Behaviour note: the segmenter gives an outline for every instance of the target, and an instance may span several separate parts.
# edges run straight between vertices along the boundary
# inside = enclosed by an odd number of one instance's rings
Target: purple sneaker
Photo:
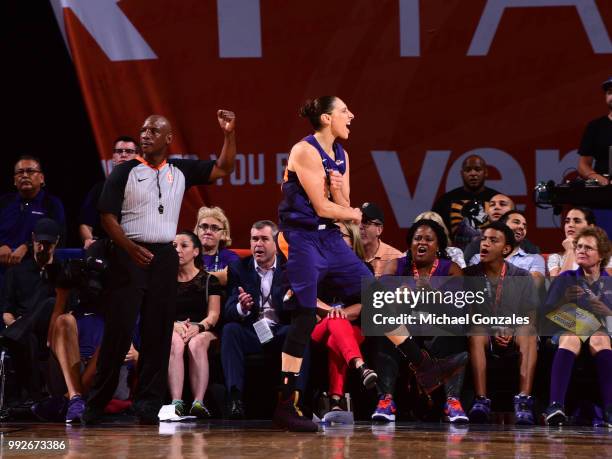
[[[61,422],[65,415],[67,409],[68,401],[64,396],[53,396],[33,404],[30,408],[32,412],[39,420],[47,422]]]
[[[535,421],[533,413],[533,409],[534,401],[533,397],[519,394],[515,396],[513,402],[514,406],[515,418],[515,423],[518,425],[534,425]]]
[[[392,397],[389,393],[385,395],[381,395],[374,413],[373,413],[371,417],[373,421],[382,422],[395,422],[397,409]]]
[[[469,413],[469,418],[470,422],[475,423],[488,423],[490,415],[491,409],[491,400],[483,396],[480,396],[475,399],[472,407]]]
[[[76,395],[72,397],[68,403],[68,407],[65,419],[66,423],[80,422],[81,418],[85,411],[85,402],[80,395]]]
[[[457,398],[449,397],[445,403],[444,408],[444,421],[452,423],[468,423],[469,419],[464,411],[460,402]]]

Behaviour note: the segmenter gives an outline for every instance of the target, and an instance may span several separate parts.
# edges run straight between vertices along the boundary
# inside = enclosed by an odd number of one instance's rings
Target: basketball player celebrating
[[[290,298],[286,299],[284,306],[292,311],[291,324],[282,352],[282,380],[279,401],[274,416],[275,424],[293,431],[317,431],[317,425],[302,415],[298,407],[298,394],[295,390],[295,382],[300,371],[304,351],[316,322],[317,288],[323,284],[341,298],[355,298],[359,303],[361,277],[371,277],[370,271],[343,240],[339,228],[334,224],[334,220],[351,220],[358,224],[361,222],[361,210],[350,207],[349,156],[335,139],[349,139],[349,126],[354,117],[342,100],[333,96],[324,96],[308,102],[302,108],[300,114],[309,120],[315,132],[296,144],[291,150],[282,187],[283,199],[279,207],[279,217],[280,223],[279,246],[287,258],[286,275],[290,288]],[[376,374],[364,365],[359,368],[364,385],[371,386],[375,383]]]

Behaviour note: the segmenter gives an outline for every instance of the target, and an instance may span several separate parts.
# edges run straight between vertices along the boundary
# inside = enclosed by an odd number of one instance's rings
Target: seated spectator
[[[50,276],[56,288],[56,299],[54,308],[49,324],[47,343],[60,366],[67,389],[66,394],[52,397],[32,405],[32,411],[39,419],[47,421],[64,421],[68,423],[78,423],[85,409],[85,398],[93,382],[99,351],[104,331],[104,312],[108,299],[104,291],[106,287],[106,266],[103,240],[88,246],[86,259],[73,259],[56,266]],[[124,400],[129,397],[129,391],[126,370],[114,397]],[[138,353],[133,344],[125,358],[126,369],[134,367],[138,359]]]
[[[88,192],[80,210],[79,221],[79,234],[85,250],[92,244],[94,240],[107,238],[106,233],[101,225],[99,213],[97,209],[97,204],[101,195],[105,181],[103,180],[94,185],[92,189]],[[131,137],[127,136],[120,136],[113,143],[112,163],[114,167],[135,157],[138,152],[137,142]]]
[[[469,414],[470,422],[483,423],[490,421],[491,401],[487,396],[486,372],[487,364],[487,350],[498,355],[509,355],[514,351],[518,351],[520,362],[519,394],[514,397],[514,409],[517,424],[534,425],[533,406],[534,400],[531,394],[537,358],[537,339],[534,326],[536,309],[538,301],[535,286],[529,272],[504,260],[517,246],[513,231],[506,225],[498,221],[490,224],[484,231],[480,251],[480,263],[464,268],[464,276],[472,276],[475,290],[484,290],[488,301],[472,310],[472,317],[476,312],[487,317],[516,315],[529,317],[529,324],[503,328],[474,326],[470,331],[469,344],[476,398]],[[525,276],[529,279],[525,282],[508,280],[506,277]]]
[[[563,252],[550,254],[547,261],[548,272],[551,277],[555,277],[564,271],[575,270],[578,268],[575,258],[575,252],[574,247],[576,235],[580,233],[585,227],[594,227],[596,223],[595,216],[591,209],[580,207],[573,207],[567,213],[564,219],[564,234],[565,238],[562,243],[563,248]],[[605,268],[609,275],[612,273],[612,259]]]
[[[515,210],[515,204],[513,200],[506,195],[500,193],[492,197],[488,204],[487,211],[488,223],[500,220],[502,216],[511,210]],[[468,244],[464,250],[464,255],[466,260],[471,260],[473,256],[479,253],[480,247],[480,237],[482,234],[482,230],[487,227],[484,225],[480,230],[475,232],[472,241]],[[537,246],[524,237],[519,243],[521,249],[528,254],[539,254],[541,250]]]
[[[420,214],[415,218],[414,223],[418,221],[423,219],[427,219],[432,220],[439,224],[443,229],[446,236],[447,242],[446,253],[448,257],[462,269],[466,267],[466,263],[465,261],[463,252],[460,248],[452,246],[452,242],[450,238],[449,231],[440,215],[435,212],[431,211],[427,211]]]
[[[452,190],[439,197],[434,204],[432,210],[440,215],[451,232],[451,237],[455,245],[463,250],[473,237],[474,230],[480,229],[487,223],[486,204],[498,192],[485,186],[485,181],[488,175],[486,162],[481,156],[471,155],[463,161],[461,172],[463,186]]]
[[[282,282],[284,267],[281,257],[277,255],[275,239],[278,232],[277,225],[270,221],[265,220],[256,222],[252,227],[250,234],[250,247],[252,256],[233,262],[228,269],[228,285],[229,297],[225,304],[223,316],[225,323],[222,333],[221,346],[221,356],[225,381],[231,404],[229,418],[240,419],[244,417],[244,411],[242,397],[244,390],[245,356],[250,354],[269,353],[279,356],[289,328],[289,316],[283,312],[283,300],[288,291]],[[309,355],[308,346],[297,383],[297,389],[304,391],[308,377]],[[257,334],[254,323],[261,332]]]
[[[194,232],[200,239],[202,246],[202,250],[203,268],[208,272],[216,276],[222,285],[227,285],[227,268],[229,264],[240,259],[236,253],[228,249],[231,244],[230,226],[229,221],[222,209],[218,207],[201,207],[198,212],[196,225]]]
[[[380,277],[383,273],[387,265],[393,260],[399,258],[403,255],[400,251],[382,241],[381,236],[384,226],[384,215],[381,209],[375,204],[366,202],[361,206],[362,216],[362,222],[360,228],[362,242],[365,252],[365,262],[372,266],[375,276]]]
[[[527,270],[533,277],[538,287],[543,285],[545,274],[545,265],[544,258],[538,254],[530,254],[525,252],[519,245],[525,240],[527,233],[527,221],[524,213],[518,210],[509,210],[498,220],[502,223],[506,224],[513,232],[517,244],[514,249],[504,258],[510,263],[520,268]],[[475,254],[470,260],[469,265],[477,265],[480,261],[480,254]]]
[[[598,227],[587,226],[577,233],[574,258],[579,268],[562,272],[550,287],[544,310],[553,311],[567,304],[571,303],[594,317],[594,322],[601,326],[594,325],[588,336],[577,336],[576,331],[577,326],[564,328],[558,326],[553,338],[553,343],[559,345],[554,357],[551,373],[550,394],[550,405],[543,414],[544,422],[549,425],[561,425],[567,422],[564,404],[572,373],[572,369],[577,355],[588,350],[593,357],[597,368],[599,387],[604,409],[604,425],[612,428],[612,353],[609,333],[610,329],[605,326],[612,316],[612,302],[607,292],[610,288],[609,276],[605,269],[612,253],[612,247],[605,231]],[[573,316],[578,320],[575,309]]]
[[[52,219],[60,226],[60,238],[59,243],[63,245],[65,238],[65,220],[64,207],[58,198],[49,194],[44,188],[45,184],[45,177],[39,160],[30,156],[22,156],[16,163],[14,167],[14,184],[17,189],[17,193],[9,193],[0,197],[0,265],[14,265],[19,263],[27,253],[29,243],[35,224],[40,218],[45,217]]]
[[[7,328],[1,332],[2,344],[6,346],[15,364],[18,381],[26,393],[26,397],[35,400],[41,398],[43,386],[38,364],[39,356],[46,352],[47,329],[55,300],[55,291],[48,277],[48,270],[54,262],[54,252],[60,237],[60,226],[53,220],[46,218],[36,220],[31,238],[33,242],[31,256],[27,256],[23,262],[7,271],[1,298],[4,324]]]
[[[462,272],[458,265],[447,257],[447,236],[442,226],[431,219],[420,219],[413,224],[407,234],[407,242],[409,249],[404,257],[393,261],[390,265],[392,269],[385,273],[395,276],[413,276],[416,287],[431,289],[441,287],[436,284],[430,284],[431,277],[462,276]],[[435,357],[442,357],[457,363],[444,384],[446,395],[446,402],[444,408],[444,419],[449,422],[467,422],[467,418],[459,400],[462,389],[467,357],[464,340],[456,337],[438,337],[428,341],[419,339],[428,353]],[[400,356],[387,339],[379,340],[376,369],[379,375],[379,399],[378,404],[372,416],[372,420],[383,422],[394,421],[397,410],[394,399],[401,361]],[[436,386],[426,392],[431,392]]]
[[[487,220],[487,224],[498,220],[507,212],[515,209],[515,203],[509,196],[499,193],[498,193],[489,200],[486,206]],[[470,241],[464,249],[464,254],[465,260],[469,261],[474,255],[479,253],[480,247],[480,241],[482,234],[482,229],[474,228],[470,234]],[[486,223],[482,228],[486,227]]]
[[[168,372],[170,394],[177,415],[182,416],[189,414],[201,418],[210,418],[210,413],[204,403],[204,396],[209,382],[209,369],[208,352],[211,341],[217,339],[216,327],[220,314],[221,287],[216,277],[206,272],[202,267],[201,244],[197,236],[190,231],[184,231],[177,234],[174,243],[179,256],[178,289],[176,303],[176,314]],[[185,376],[184,359],[185,350],[189,357],[189,378],[193,399],[191,407],[188,411],[182,397]]]
[[[497,221],[507,212],[516,208],[513,200],[507,195],[500,193],[498,193],[491,198],[488,203],[487,215],[489,224],[491,222]]]
[[[376,373],[367,367],[359,347],[364,341],[359,324],[361,309],[360,298],[346,298],[342,299],[327,295],[323,292],[318,292],[321,297],[317,304],[317,311],[318,321],[311,335],[313,341],[320,344],[324,344],[328,349],[328,368],[329,380],[330,412],[325,417],[325,422],[335,422],[344,423],[348,418],[342,404],[347,368],[358,369],[363,387],[370,388],[375,386],[377,377]],[[344,240],[354,250],[358,257],[363,258],[364,253],[360,238],[360,227],[352,222],[339,222],[339,226]]]
[[[348,221],[343,221],[336,223],[339,226],[343,240],[351,247],[360,260],[365,260],[365,249],[362,242],[361,237],[361,231],[360,226],[352,222]]]

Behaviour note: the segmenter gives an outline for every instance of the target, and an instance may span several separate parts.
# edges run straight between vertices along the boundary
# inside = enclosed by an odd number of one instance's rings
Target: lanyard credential
[[[497,312],[498,307],[501,302],[502,293],[503,289],[503,281],[506,275],[507,267],[506,263],[504,263],[498,281],[496,288],[495,297],[495,301],[493,302],[493,306],[494,312]],[[485,278],[487,293],[491,301],[492,299],[492,285],[489,279],[485,273]]]
[[[439,259],[436,258],[430,271],[428,277],[427,275],[427,279],[431,278],[436,270],[439,264]],[[416,267],[416,265],[413,261],[412,266],[412,270],[414,279],[419,279],[420,277],[419,273]]]

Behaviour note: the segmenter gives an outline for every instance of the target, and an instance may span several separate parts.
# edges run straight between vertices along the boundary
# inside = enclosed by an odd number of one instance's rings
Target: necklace
[[[433,264],[428,276],[427,275],[427,279],[431,278],[438,267],[439,263],[439,259],[437,258],[436,258]],[[420,275],[416,266],[415,262],[413,260],[412,265],[412,270],[413,276],[415,279],[419,279]]]

